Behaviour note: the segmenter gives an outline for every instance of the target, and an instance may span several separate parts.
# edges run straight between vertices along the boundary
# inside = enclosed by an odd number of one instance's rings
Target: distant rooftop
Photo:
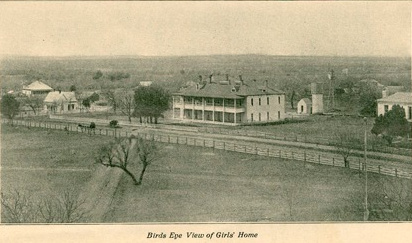
[[[48,90],[50,91],[54,89],[40,81],[36,81],[26,86],[23,86],[23,89],[26,90],[38,91],[43,90],[47,91]]]
[[[412,104],[412,93],[410,92],[398,92],[394,94],[377,100],[378,102],[382,102],[399,103],[405,103]]]
[[[253,95],[269,95],[284,94],[284,92],[267,86],[265,82],[259,81],[251,81],[247,82],[239,80],[228,80],[214,81],[207,80],[197,83],[193,82],[191,86],[185,88],[173,94],[180,95],[198,97],[223,98],[240,98]]]
[[[44,102],[48,103],[52,103],[54,102],[58,103],[67,102],[77,102],[77,100],[74,92],[63,92],[55,91],[48,93],[48,94],[45,99]]]

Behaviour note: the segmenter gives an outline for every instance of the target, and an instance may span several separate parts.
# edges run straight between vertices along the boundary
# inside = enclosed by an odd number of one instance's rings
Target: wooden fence
[[[302,151],[297,152],[279,149],[273,149],[263,145],[257,145],[243,144],[239,142],[230,142],[213,139],[201,138],[197,138],[181,135],[154,134],[123,131],[122,129],[110,128],[96,128],[94,129],[81,127],[76,124],[70,123],[59,123],[23,120],[14,120],[12,124],[22,126],[61,130],[68,132],[85,133],[92,135],[97,135],[117,137],[128,137],[132,135],[142,137],[148,140],[152,140],[163,143],[178,144],[223,150],[269,157],[301,161],[304,163],[312,163],[340,167],[344,167],[344,162],[341,156],[335,158],[331,155],[327,155],[314,152]],[[412,179],[412,173],[404,170],[380,165],[368,164],[366,167],[367,171],[380,174]],[[360,171],[365,171],[365,166],[359,157],[357,161],[352,160],[349,164],[349,168]],[[2,123],[9,123],[8,120],[2,119]]]
[[[219,134],[234,135],[241,136],[256,137],[268,139],[297,142],[326,145],[330,146],[334,146],[333,142],[329,138],[317,136],[304,136],[280,134],[268,133],[250,130],[243,130],[237,129],[237,130],[221,128],[211,127],[201,127],[203,128],[198,128],[198,132]],[[371,151],[381,152],[393,154],[399,154],[408,156],[412,155],[412,150],[404,148],[396,148],[385,146],[379,146],[371,144],[368,144],[368,150]],[[360,147],[358,149],[362,150],[364,148]],[[363,140],[363,137],[360,139]]]

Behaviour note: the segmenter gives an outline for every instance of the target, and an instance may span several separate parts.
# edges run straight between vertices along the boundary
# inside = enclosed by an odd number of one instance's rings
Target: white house
[[[67,92],[56,91],[52,92],[49,92],[44,101],[44,108],[47,112],[54,113],[61,113],[74,112],[79,109],[78,108],[78,103],[74,92]]]
[[[410,92],[398,92],[394,94],[377,100],[378,111],[378,115],[383,115],[388,111],[392,109],[393,105],[400,105],[405,111],[406,119],[411,122],[412,122],[412,93]]]
[[[46,94],[54,90],[49,86],[40,81],[36,81],[30,84],[31,85],[23,86],[23,88],[22,93],[28,96]]]
[[[268,87],[268,81],[261,83],[254,81],[246,83],[240,78],[240,80],[230,80],[228,76],[222,81],[213,81],[212,76],[210,76],[208,81],[202,80],[173,94],[173,119],[184,121],[207,123],[231,125],[235,125],[245,123],[264,123],[281,120],[285,120],[285,92]]]
[[[297,113],[300,114],[312,114],[312,102],[311,100],[307,98],[304,98],[300,100],[297,105]]]

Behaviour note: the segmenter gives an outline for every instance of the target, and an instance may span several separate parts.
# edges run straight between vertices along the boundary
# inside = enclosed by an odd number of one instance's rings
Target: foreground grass
[[[347,200],[354,194],[363,192],[363,179],[355,172],[345,169],[307,164],[305,168],[301,162],[267,158],[236,153],[176,145],[167,145],[164,150],[167,155],[149,167],[142,186],[134,186],[129,178],[125,175],[121,181],[110,211],[106,216],[105,222],[253,222],[276,221],[295,221],[362,220],[362,213],[359,209],[359,205],[354,205],[353,200]],[[344,213],[340,211],[345,208]]]
[[[68,134],[64,131],[50,130],[23,127],[3,125],[1,128],[1,191],[5,193],[15,190],[32,195],[46,196],[56,194],[65,190],[79,191],[90,178],[93,161],[94,151],[109,138],[97,136],[89,136],[81,134],[72,133]]]

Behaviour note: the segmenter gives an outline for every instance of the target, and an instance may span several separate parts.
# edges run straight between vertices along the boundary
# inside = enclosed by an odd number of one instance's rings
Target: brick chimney
[[[239,81],[240,79],[242,86],[244,83],[242,76],[243,75],[239,75]]]
[[[213,75],[211,75],[213,74],[209,75],[209,83],[212,83],[212,79]]]

